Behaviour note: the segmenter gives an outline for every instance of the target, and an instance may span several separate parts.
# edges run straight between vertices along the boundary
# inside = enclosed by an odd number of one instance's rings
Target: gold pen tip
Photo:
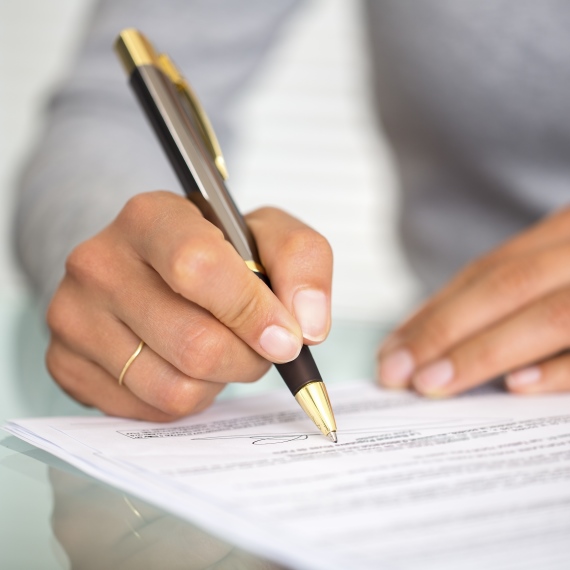
[[[327,436],[333,443],[337,443],[338,441],[336,431],[332,431],[328,433]]]

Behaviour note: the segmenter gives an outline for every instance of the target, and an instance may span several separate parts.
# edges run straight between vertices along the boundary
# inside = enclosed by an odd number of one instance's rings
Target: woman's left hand
[[[410,318],[395,330],[379,350],[378,380],[386,387],[397,388],[413,387],[421,393],[430,396],[449,396],[469,389],[501,375],[506,375],[506,386],[511,392],[524,393],[570,391],[570,255],[570,207],[560,211],[469,265]]]

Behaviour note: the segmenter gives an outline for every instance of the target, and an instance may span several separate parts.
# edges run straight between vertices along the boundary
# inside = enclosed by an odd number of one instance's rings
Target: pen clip
[[[160,68],[172,82],[180,93],[185,97],[195,115],[204,142],[211,155],[217,169],[224,180],[228,179],[228,174],[226,164],[218,141],[209,119],[198,98],[190,86],[171,60],[168,55],[163,53],[157,56],[157,63]]]

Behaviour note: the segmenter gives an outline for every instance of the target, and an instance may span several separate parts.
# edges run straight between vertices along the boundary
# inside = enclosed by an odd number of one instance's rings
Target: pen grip
[[[309,348],[307,345],[303,345],[299,356],[294,360],[290,362],[282,364],[274,364],[293,395],[296,395],[303,387],[312,382],[319,381],[323,381]]]

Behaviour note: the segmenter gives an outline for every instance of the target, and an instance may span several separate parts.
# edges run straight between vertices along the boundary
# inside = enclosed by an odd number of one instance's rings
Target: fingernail
[[[437,392],[437,391],[450,383],[454,375],[454,370],[452,362],[448,359],[444,359],[435,362],[419,372],[414,379],[414,384],[419,391],[427,393]]]
[[[293,307],[295,316],[301,327],[304,338],[313,341],[323,341],[327,335],[329,315],[327,297],[323,292],[311,289],[303,289],[296,293],[293,300]]]
[[[413,356],[407,349],[401,349],[388,355],[380,361],[380,380],[383,385],[396,388],[404,386],[412,374],[415,367]]]
[[[264,330],[260,338],[260,346],[267,354],[270,360],[278,362],[287,362],[293,360],[300,352],[302,345],[302,341],[286,329],[276,325],[271,325]]]
[[[511,388],[521,388],[539,382],[542,376],[540,368],[537,366],[531,366],[508,374],[505,379],[508,387]]]

